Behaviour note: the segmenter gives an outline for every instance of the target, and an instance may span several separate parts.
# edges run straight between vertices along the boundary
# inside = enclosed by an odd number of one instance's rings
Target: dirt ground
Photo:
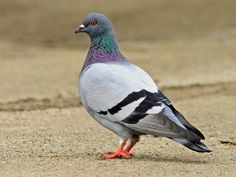
[[[191,176],[214,177],[221,176],[236,177],[236,44],[236,7],[234,1],[206,0],[192,1],[172,0],[174,1],[153,0],[148,3],[144,0],[136,1],[132,0],[110,1],[106,3],[102,1],[90,1],[71,0],[59,3],[55,0],[48,1],[16,0],[0,0],[5,5],[0,7],[0,19],[3,25],[0,26],[0,143],[0,176],[20,176],[24,177],[41,176],[123,176],[167,176],[174,177]],[[118,139],[115,135],[98,124],[88,115],[80,103],[77,88],[77,79],[88,49],[89,39],[86,35],[77,36],[73,35],[73,30],[80,22],[85,14],[92,11],[99,11],[108,14],[114,23],[122,52],[130,61],[138,65],[147,71],[162,90],[191,123],[200,129],[206,137],[205,143],[211,148],[212,153],[204,154],[194,152],[165,138],[156,138],[149,136],[143,136],[133,150],[133,157],[129,159],[122,159],[106,160],[101,157],[103,153],[113,151],[118,147]]]
[[[0,149],[0,176],[236,176],[236,154],[236,108],[236,77],[235,70],[236,66],[234,49],[235,43],[227,44],[227,48],[222,48],[220,44],[212,43],[205,43],[201,41],[188,43],[175,41],[171,43],[153,43],[152,47],[145,43],[121,43],[121,48],[125,51],[125,55],[133,62],[146,69],[152,76],[159,86],[174,103],[177,108],[195,125],[206,135],[205,143],[214,151],[209,154],[202,154],[193,152],[165,138],[142,137],[140,142],[134,149],[132,159],[126,160],[121,159],[105,160],[101,157],[102,153],[117,149],[118,142],[117,137],[94,121],[86,112],[80,104],[76,88],[78,74],[87,50],[79,50],[60,48],[21,47],[16,49],[14,45],[2,45],[1,49],[0,70],[1,85],[0,90],[0,136],[1,140]],[[15,49],[15,54],[11,53],[11,49]]]

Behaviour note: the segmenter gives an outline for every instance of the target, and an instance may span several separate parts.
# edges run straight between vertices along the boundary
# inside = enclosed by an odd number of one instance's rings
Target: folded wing
[[[163,136],[171,138],[177,138],[182,139],[182,138],[194,141],[198,141],[204,136],[197,129],[187,122],[187,120],[173,107],[168,99],[160,92],[151,78],[146,72],[134,65],[127,63],[119,64],[115,63],[99,63],[91,65],[81,76],[80,83],[80,89],[83,93],[83,98],[81,98],[85,105],[91,109],[103,118],[123,125],[129,128],[133,131],[142,134],[150,134],[156,136]]]

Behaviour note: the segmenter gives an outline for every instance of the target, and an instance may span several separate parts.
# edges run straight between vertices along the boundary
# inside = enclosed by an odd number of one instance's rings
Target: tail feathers
[[[195,151],[203,153],[204,152],[211,152],[211,151],[206,145],[199,141],[194,141],[182,139],[171,139],[179,143],[192,150]]]

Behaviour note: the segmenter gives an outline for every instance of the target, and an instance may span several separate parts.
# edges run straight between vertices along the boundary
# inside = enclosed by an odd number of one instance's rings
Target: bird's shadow
[[[161,162],[176,163],[193,164],[204,164],[208,163],[208,160],[202,160],[204,159],[198,160],[200,159],[194,159],[193,157],[180,154],[182,155],[180,156],[170,156],[156,155],[158,156],[147,154],[138,154],[140,155],[135,154],[134,156],[133,154],[133,159],[140,161],[146,161]]]
[[[144,161],[151,162],[158,162],[175,163],[192,164],[205,164],[209,163],[209,159],[200,158],[202,159],[192,157],[191,155],[181,154],[174,155],[160,154],[156,155],[152,154],[133,154],[131,158],[129,159],[122,159],[125,160]],[[103,158],[102,154],[96,153],[96,154],[94,153],[96,160],[108,160]],[[91,153],[90,155],[92,155]]]
[[[131,158],[129,159],[112,159],[115,160],[131,160],[136,161],[159,162],[174,163],[193,164],[205,164],[209,163],[209,159],[201,159],[192,157],[189,155],[183,154],[171,155],[173,156],[166,154],[156,154],[158,155],[150,154],[133,154]],[[42,156],[39,157],[43,158],[58,158],[77,159],[91,159],[101,161],[106,160],[101,153],[91,152],[90,153],[86,152],[81,152],[79,153],[67,155],[65,154],[61,154],[46,156],[48,155]]]

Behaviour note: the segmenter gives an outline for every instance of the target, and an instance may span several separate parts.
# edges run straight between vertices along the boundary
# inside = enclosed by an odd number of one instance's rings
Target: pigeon
[[[75,29],[75,33],[87,33],[91,40],[90,47],[79,77],[79,91],[81,102],[89,114],[99,123],[116,134],[120,139],[119,147],[116,151],[103,154],[106,159],[119,158],[130,158],[132,155],[131,150],[140,139],[140,135],[152,135],[155,137],[166,137],[194,151],[201,152],[212,152],[205,144],[200,141],[205,139],[203,134],[186,120],[184,116],[176,109],[168,98],[161,92],[152,79],[149,74],[139,67],[131,63],[124,57],[119,49],[112,23],[107,16],[100,13],[89,13],[84,19],[81,25]]]

